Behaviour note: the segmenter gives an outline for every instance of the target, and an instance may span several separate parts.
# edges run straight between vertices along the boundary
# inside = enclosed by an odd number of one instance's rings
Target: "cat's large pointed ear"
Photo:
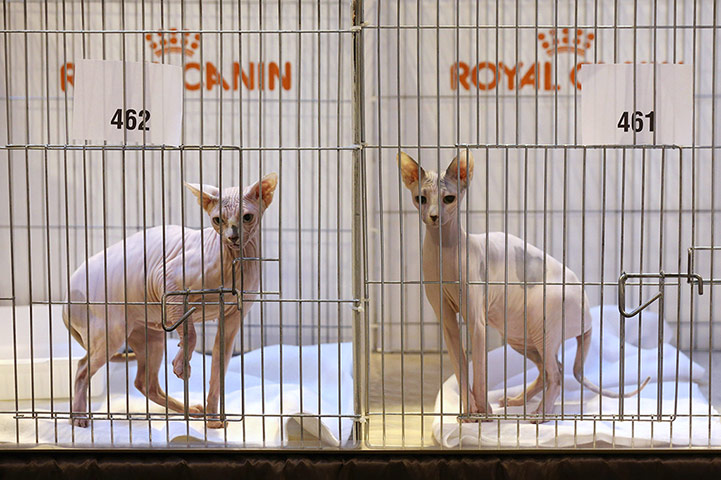
[[[460,187],[465,188],[467,187],[473,175],[474,162],[473,157],[469,150],[463,149],[458,157],[455,158],[447,168],[445,175],[446,179],[460,182]]]
[[[209,185],[202,185],[202,192],[200,184],[191,184],[186,182],[185,185],[196,197],[199,203],[205,211],[210,211],[219,200],[219,190],[217,187]]]
[[[397,157],[398,164],[400,169],[402,179],[406,187],[410,189],[421,179],[425,176],[425,172],[410,156],[403,152],[400,152]]]
[[[265,208],[272,202],[274,194],[278,181],[278,174],[274,172],[266,175],[260,180],[250,187],[247,196],[253,200],[262,199],[262,207]]]

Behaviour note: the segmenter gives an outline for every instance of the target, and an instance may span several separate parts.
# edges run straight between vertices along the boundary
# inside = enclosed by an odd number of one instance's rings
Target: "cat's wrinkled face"
[[[199,203],[210,217],[212,226],[221,237],[223,244],[234,250],[240,250],[256,233],[259,227],[261,218],[266,208],[272,201],[278,178],[276,172],[267,175],[256,183],[246,188],[241,196],[239,187],[232,187],[224,189],[221,196],[219,189],[213,186],[205,185],[201,186],[197,184],[185,184],[197,198]]]
[[[473,157],[464,150],[459,157],[453,160],[446,170],[440,175],[434,171],[427,171],[422,168],[409,156],[402,152],[397,156],[402,178],[405,185],[411,192],[414,205],[420,212],[422,220],[427,226],[436,228],[447,223],[456,217],[460,200],[462,199],[472,175],[473,167]]]

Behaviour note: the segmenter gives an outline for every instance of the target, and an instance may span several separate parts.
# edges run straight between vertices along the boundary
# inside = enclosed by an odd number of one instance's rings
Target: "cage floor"
[[[375,352],[370,354],[369,365],[369,385],[368,396],[370,416],[368,423],[368,436],[370,446],[403,445],[409,448],[439,447],[432,434],[433,410],[436,397],[442,383],[454,372],[445,353],[442,362],[438,354],[408,354]],[[299,427],[298,423],[290,422],[288,426],[288,446],[301,447],[322,446],[320,440]],[[401,415],[410,412],[416,413],[422,411],[428,415],[422,416],[417,414]],[[423,374],[421,377],[421,363],[423,359]]]
[[[439,417],[435,413],[436,399],[441,388],[453,374],[451,362],[447,355],[429,352],[423,353],[387,353],[373,352],[369,357],[368,405],[370,416],[368,423],[368,439],[370,447],[439,448],[433,433],[433,423]],[[707,351],[686,352],[698,365],[699,381],[698,388],[717,410],[721,410],[721,352],[713,352],[710,357]],[[312,428],[317,419],[305,419],[309,424],[302,427],[297,421],[289,421],[286,428],[287,446],[306,448],[320,448],[329,446],[310,432],[321,428]],[[47,312],[38,306],[35,311],[35,341],[37,347],[48,344],[48,339],[42,335],[46,324]],[[110,377],[121,382],[112,389],[125,399],[125,367],[121,364],[113,364],[112,368],[119,368]],[[349,344],[344,349],[344,369],[348,374],[348,381],[352,383],[351,350]],[[55,372],[62,381],[56,386],[55,395],[62,396],[60,386],[68,387],[68,373]],[[36,360],[41,351],[36,347],[35,384],[41,385],[48,382],[37,378],[42,369]],[[28,311],[18,308],[16,314],[18,325],[25,325]],[[14,442],[16,421],[9,414],[9,442]],[[316,370],[309,367],[317,356],[313,351],[309,351],[310,358],[303,361],[308,373]],[[130,394],[139,398],[141,410],[145,405],[145,399],[132,385],[129,389]],[[194,442],[198,440],[177,435],[172,443]],[[102,391],[105,379],[99,374],[96,378],[101,385],[94,391]],[[4,353],[6,358],[12,359],[13,352],[12,343]],[[28,416],[21,424],[30,428],[33,420]],[[55,325],[55,332],[66,332],[63,325]],[[203,367],[199,365],[194,369],[196,380],[203,377],[196,377]],[[182,382],[170,389],[182,392]],[[333,353],[339,348],[336,343],[328,346]],[[11,400],[3,411],[15,408]],[[7,379],[13,379],[12,367],[7,373]],[[349,395],[348,410],[352,413],[352,400]],[[353,390],[350,384],[344,391],[351,395]],[[60,315],[53,315],[53,321],[60,322]],[[130,365],[130,374],[134,375],[134,364]],[[193,360],[200,361],[201,356],[197,355]],[[26,340],[17,345],[28,345]],[[67,406],[62,401],[61,410]],[[288,354],[286,360],[295,356]],[[177,393],[178,398],[182,398],[182,393]],[[32,434],[29,441],[35,441]],[[273,373],[267,368],[266,374]],[[36,388],[35,394],[41,395]],[[342,429],[339,421],[338,430]]]
[[[425,354],[374,353],[370,355],[369,388],[368,395],[370,416],[368,436],[371,447],[392,446],[401,446],[405,448],[438,448],[438,444],[433,435],[434,406],[440,385],[453,374],[452,366],[447,355]],[[698,351],[693,354],[694,360],[707,370],[706,374],[710,381],[698,385],[717,410],[721,409],[721,352],[711,353],[711,367],[709,372],[708,351]],[[424,366],[421,374],[421,362]]]
[[[397,353],[373,353],[370,358],[369,387],[368,395],[370,416],[369,423],[369,442],[371,446],[398,445],[413,448],[438,446],[433,437],[432,430],[434,403],[442,384],[453,372],[452,366],[446,353],[442,357],[437,353],[426,353],[422,356],[414,353],[401,354]]]

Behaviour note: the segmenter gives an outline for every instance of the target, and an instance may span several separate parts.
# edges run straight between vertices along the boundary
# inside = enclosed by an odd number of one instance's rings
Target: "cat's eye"
[[[247,213],[244,215],[243,216],[243,221],[247,223],[252,221],[254,217],[253,214]]]
[[[212,221],[214,225],[219,226],[221,222],[220,221],[220,217],[216,217],[218,216],[212,218]]]
[[[452,195],[448,195],[443,197],[443,201],[445,204],[449,204],[453,203],[456,199],[456,197]]]
[[[426,197],[422,195],[420,195],[415,197],[416,202],[420,204],[425,204],[427,201]]]

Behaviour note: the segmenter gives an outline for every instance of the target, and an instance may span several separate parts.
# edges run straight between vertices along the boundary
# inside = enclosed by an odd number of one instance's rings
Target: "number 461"
[[[635,132],[642,132],[644,128],[644,118],[648,118],[649,122],[648,130],[653,133],[655,126],[655,112],[651,111],[647,114],[644,115],[643,112],[637,111],[630,115],[631,114],[627,110],[621,114],[617,127],[621,129],[625,132],[628,132],[630,128]],[[631,117],[629,122],[629,115]]]

